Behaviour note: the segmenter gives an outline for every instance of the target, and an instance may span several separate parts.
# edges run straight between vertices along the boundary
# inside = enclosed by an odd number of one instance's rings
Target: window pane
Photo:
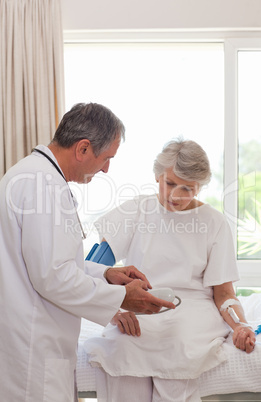
[[[203,189],[199,196],[201,200],[209,202],[215,207],[222,209],[221,200],[223,177],[224,98],[224,62],[223,45],[216,43],[211,44],[145,43],[95,43],[91,44],[65,44],[66,107],[68,111],[75,102],[99,102],[110,108],[123,122],[126,128],[126,141],[121,146],[116,157],[111,164],[108,175],[100,174],[87,186],[74,186],[76,195],[81,203],[82,211],[89,233],[91,223],[99,215],[123,201],[138,194],[156,192],[157,188],[152,171],[154,158],[161,150],[165,142],[174,137],[181,136],[199,142],[207,152],[211,163],[213,178],[207,189]]]
[[[240,51],[238,54],[238,125],[239,147],[239,186],[238,209],[238,259],[261,259],[261,156],[261,77],[260,73],[261,69],[261,51]]]

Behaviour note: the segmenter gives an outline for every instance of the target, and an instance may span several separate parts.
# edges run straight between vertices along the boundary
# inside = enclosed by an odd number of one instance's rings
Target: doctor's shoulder
[[[56,173],[50,164],[49,164],[42,158],[34,158],[32,154],[19,161],[8,170],[1,181],[1,187],[6,192],[7,196],[13,196],[17,199],[22,197],[31,198],[35,197],[38,193],[46,189],[51,185],[61,184],[61,179]]]

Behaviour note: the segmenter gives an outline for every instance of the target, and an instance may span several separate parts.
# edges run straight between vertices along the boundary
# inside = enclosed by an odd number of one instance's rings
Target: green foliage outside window
[[[238,202],[238,258],[243,259],[261,259],[261,157],[261,143],[255,140],[252,140],[242,145],[239,150],[239,164],[240,168]]]
[[[248,142],[243,144],[239,148],[239,162],[240,172],[238,181],[238,259],[261,259],[261,142],[254,140]],[[223,182],[222,171],[223,159],[220,163],[220,170],[211,174],[217,185],[217,194],[222,194],[222,184]],[[221,196],[218,198],[215,194],[206,198],[206,201],[215,208],[222,212],[223,208]]]
[[[236,295],[239,296],[249,296],[254,293],[261,293],[261,288],[259,287],[237,287],[236,290]]]

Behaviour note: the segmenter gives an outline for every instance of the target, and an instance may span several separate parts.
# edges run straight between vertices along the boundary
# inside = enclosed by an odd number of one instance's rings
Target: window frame
[[[160,30],[82,30],[64,31],[64,44],[97,43],[162,43],[166,42],[197,43],[222,43],[224,47],[224,145],[224,190],[223,194],[224,212],[228,220],[231,227],[234,246],[236,251],[237,243],[237,201],[238,179],[238,141],[237,120],[238,116],[237,87],[237,67],[238,69],[237,56],[238,52],[242,50],[257,50],[261,51],[261,29],[246,29],[236,30],[230,29],[222,30],[218,29],[206,30],[194,30],[176,29],[169,30],[164,29]],[[261,286],[261,260],[237,260],[240,276],[240,281],[236,282],[236,286]],[[225,168],[229,165],[229,169]]]
[[[237,219],[229,219],[237,214],[237,201],[238,179],[238,56],[238,51],[261,51],[261,37],[256,37],[248,38],[242,37],[240,38],[230,38],[224,40],[225,80],[225,114],[224,118],[225,122],[224,143],[224,212],[230,222],[235,250],[237,246]],[[237,262],[240,274],[240,281],[237,282],[237,286],[255,286],[259,287],[261,284],[261,260],[239,260],[238,258]],[[230,195],[226,198],[226,188]],[[229,165],[229,169],[225,168]]]

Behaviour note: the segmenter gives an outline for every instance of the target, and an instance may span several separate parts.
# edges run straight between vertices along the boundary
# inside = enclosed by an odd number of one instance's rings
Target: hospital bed
[[[226,362],[222,363],[218,366],[204,373],[200,377],[200,393],[203,401],[261,401],[261,334],[257,334],[257,343],[255,349],[250,355],[235,348],[232,341],[232,334],[230,334],[224,344],[224,349],[228,358]],[[88,361],[88,357],[84,349],[84,344],[92,337],[101,336],[103,327],[86,320],[82,320],[81,334],[79,339],[77,369],[76,372],[79,398],[96,398],[96,389],[95,368],[91,367]],[[246,297],[238,296],[244,308],[248,322],[256,329],[261,323],[261,294],[253,294]]]

